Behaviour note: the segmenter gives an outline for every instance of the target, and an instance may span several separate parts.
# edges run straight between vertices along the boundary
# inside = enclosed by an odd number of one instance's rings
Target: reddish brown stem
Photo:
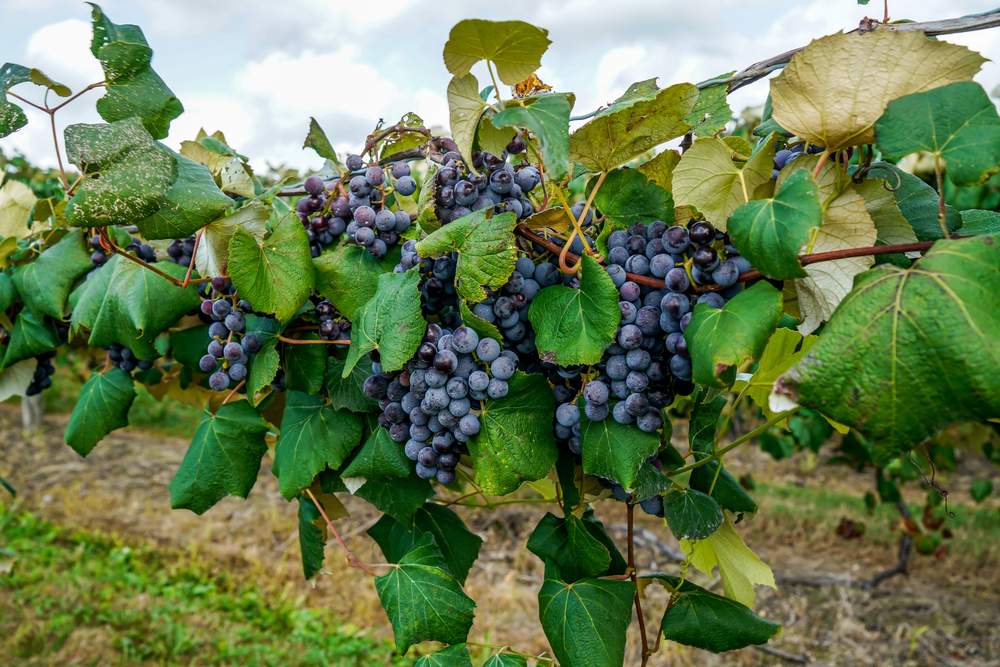
[[[430,130],[423,128],[411,127],[398,124],[388,128],[377,135],[370,135],[362,151],[362,155],[371,151],[379,141],[395,133],[416,132],[420,133],[429,138],[431,137]]]
[[[637,586],[637,578],[635,565],[633,535],[634,537],[634,505],[630,500],[626,502],[627,510],[627,533],[628,565],[630,578],[633,584]],[[640,632],[641,640],[642,667],[645,667],[648,660],[649,650],[644,618],[639,595],[637,587],[634,597],[634,604],[636,611]]]
[[[191,274],[195,264],[195,259],[199,244],[205,228],[201,228],[197,234],[191,256],[191,260],[187,268],[187,272],[184,281],[179,285],[183,288],[187,287],[191,282]]]
[[[102,245],[113,252],[120,255],[129,260],[136,263],[168,280],[179,287],[183,286],[181,282],[156,268],[142,260],[123,251],[112,242],[107,234],[106,228],[101,228],[100,234],[102,239]],[[191,282],[206,282],[206,280],[197,280]]]
[[[353,562],[353,566],[359,567],[372,576],[376,576],[373,572],[356,558],[347,546],[325,512],[322,506],[312,493],[310,489],[305,489],[305,492],[317,508],[326,522],[328,527],[335,536],[348,557],[349,561]]]
[[[222,403],[224,405],[229,402],[232,398],[245,383],[245,380],[239,383],[225,398]]]

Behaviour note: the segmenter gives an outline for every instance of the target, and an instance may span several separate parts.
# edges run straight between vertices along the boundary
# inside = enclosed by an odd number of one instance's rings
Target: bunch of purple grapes
[[[223,391],[245,380],[248,372],[247,366],[250,356],[260,350],[263,342],[257,333],[246,333],[246,314],[253,311],[247,301],[237,301],[231,284],[222,277],[212,278],[211,286],[215,293],[214,298],[208,298],[201,303],[200,312],[212,320],[208,332],[212,339],[207,348],[207,352],[199,361],[199,368],[206,373],[210,373],[209,386],[216,391]]]
[[[421,278],[419,287],[421,294],[421,307],[425,316],[440,314],[449,315],[446,324],[461,326],[461,320],[457,313],[458,299],[454,282],[457,265],[457,253],[444,253],[439,258],[421,257],[416,251],[416,240],[407,240],[402,246],[401,262],[394,267],[394,273],[401,273],[417,267]]]
[[[52,386],[52,381],[51,376],[54,374],[55,370],[52,360],[56,357],[56,350],[49,350],[35,357],[37,361],[37,365],[31,380],[25,392],[25,396],[31,396],[39,394],[44,390]]]
[[[417,475],[425,479],[436,477],[441,484],[448,484],[455,480],[455,470],[461,455],[467,453],[466,443],[480,431],[481,425],[478,415],[472,412],[481,401],[505,397],[509,391],[508,382],[516,370],[516,354],[501,350],[500,342],[491,338],[480,338],[472,328],[460,327],[453,331],[430,323],[415,356],[402,372],[384,373],[376,355],[372,367],[374,374],[365,380],[363,389],[366,396],[378,402],[383,412],[379,417],[380,424],[395,442],[403,443],[406,456],[416,462]]]
[[[135,253],[137,257],[148,263],[156,263],[156,257],[153,247],[136,237],[131,237],[131,241],[124,251]],[[91,261],[95,268],[101,268],[108,260],[108,254],[102,243],[99,235],[91,236],[90,244],[93,251],[91,255]]]
[[[472,154],[472,165],[479,175],[472,172],[456,151],[444,154],[444,166],[436,172],[437,186],[435,215],[442,224],[454,221],[474,211],[493,207],[496,212],[513,211],[520,220],[534,214],[534,205],[527,196],[542,180],[538,168],[528,164],[515,167],[507,161],[508,155],[525,151],[526,144],[520,135],[516,135],[500,157],[480,151]]]
[[[138,368],[140,370],[149,370],[154,366],[154,361],[138,360],[132,349],[117,343],[113,343],[107,348],[109,360],[114,367],[119,368],[129,373]]]
[[[347,319],[342,317],[332,303],[327,299],[323,299],[315,305],[315,313],[320,322],[318,333],[321,339],[327,341],[332,341],[340,339],[349,339],[351,331],[351,323]]]
[[[168,261],[177,264],[186,268],[190,266],[193,260],[193,256],[195,249],[195,240],[194,235],[182,240],[178,239],[173,240],[167,249]]]

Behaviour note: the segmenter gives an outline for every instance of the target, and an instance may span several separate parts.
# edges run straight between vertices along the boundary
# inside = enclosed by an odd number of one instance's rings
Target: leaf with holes
[[[31,81],[31,70],[27,67],[7,62],[0,69],[0,138],[5,137],[18,130],[27,124],[27,118],[22,109],[7,99],[7,94],[10,88],[16,85]]]

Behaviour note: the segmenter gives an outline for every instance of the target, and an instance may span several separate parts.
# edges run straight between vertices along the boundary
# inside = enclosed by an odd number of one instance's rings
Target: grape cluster
[[[458,299],[454,282],[457,265],[457,253],[445,253],[437,259],[422,257],[416,252],[416,240],[407,240],[402,246],[401,260],[394,269],[394,273],[401,273],[417,266],[421,278],[419,287],[421,294],[421,307],[425,316],[441,313],[447,309],[453,310],[458,308]]]
[[[179,265],[186,268],[190,266],[193,259],[193,255],[195,251],[195,243],[196,239],[193,235],[182,240],[176,239],[171,242],[167,249],[168,261]]]
[[[129,245],[125,248],[126,252],[134,252],[137,257],[148,263],[156,263],[156,257],[154,248],[137,237],[132,237]],[[91,236],[90,244],[93,251],[91,255],[91,261],[95,268],[101,268],[108,260],[107,250],[104,248],[99,235]]]
[[[526,144],[520,135],[516,135],[500,157],[479,151],[472,154],[472,165],[479,174],[474,174],[455,151],[444,154],[444,166],[436,172],[437,186],[435,215],[444,224],[456,220],[475,211],[492,207],[499,213],[512,210],[520,220],[534,214],[534,205],[527,196],[541,181],[540,171],[530,164],[516,167],[507,162],[508,155],[525,151]]]
[[[148,370],[152,368],[154,363],[153,361],[139,360],[131,349],[118,343],[113,343],[107,348],[101,348],[107,350],[110,363],[115,367],[130,373],[137,368],[141,370]]]
[[[455,480],[455,469],[462,454],[467,453],[466,444],[481,428],[479,418],[472,410],[475,402],[505,397],[509,391],[508,382],[516,370],[516,355],[509,351],[502,351],[500,342],[491,338],[480,338],[472,328],[460,327],[453,331],[433,323],[428,325],[423,341],[403,372],[385,373],[377,360],[372,363],[373,375],[366,379],[363,389],[366,396],[378,402],[383,411],[378,421],[394,441],[404,444],[405,455],[416,463],[416,473],[425,480],[434,477],[443,485]]]
[[[56,357],[56,350],[51,350],[36,356],[37,364],[34,374],[25,392],[25,396],[31,396],[39,394],[44,390],[52,386],[51,376],[54,374],[55,370],[52,360]]]
[[[315,305],[315,312],[320,322],[318,333],[321,339],[327,341],[331,341],[341,339],[349,339],[351,331],[351,323],[345,318],[341,317],[337,310],[328,299],[323,299]]]
[[[255,333],[246,333],[246,312],[253,312],[248,301],[236,301],[235,296],[226,296],[233,293],[232,286],[222,277],[212,278],[211,286],[215,293],[215,298],[208,298],[202,302],[200,312],[212,320],[208,332],[212,339],[207,348],[207,352],[199,361],[199,368],[206,373],[210,373],[209,382],[210,388],[216,391],[222,391],[245,380],[248,372],[246,365],[251,355],[259,351],[262,345],[261,338]]]
[[[825,149],[821,146],[815,145],[809,145],[807,149],[805,144],[798,144],[789,148],[777,151],[774,158],[771,179],[776,180],[779,172],[782,168],[802,155],[806,155],[822,153]],[[847,148],[848,154],[848,160],[853,154],[853,147]],[[829,155],[829,160],[836,161],[836,155]]]

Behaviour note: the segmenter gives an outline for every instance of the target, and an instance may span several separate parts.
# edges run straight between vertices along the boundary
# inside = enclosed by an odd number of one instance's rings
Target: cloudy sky
[[[460,0],[381,0],[372,3],[340,0],[229,0],[106,0],[100,4],[113,22],[139,24],[155,52],[153,66],[185,106],[185,113],[173,122],[167,143],[175,147],[203,127],[210,133],[221,128],[234,148],[251,157],[254,167],[281,163],[307,169],[318,168],[322,161],[310,150],[301,150],[310,115],[316,117],[339,152],[357,151],[380,117],[391,123],[412,110],[430,124],[447,125],[446,87],[450,77],[440,56],[450,28],[461,19],[523,20],[548,30],[552,44],[542,60],[541,78],[559,90],[577,93],[576,113],[585,113],[618,97],[632,82],[659,76],[659,85],[704,80],[808,43],[813,38],[855,26],[866,14],[881,18],[882,0],[861,7],[853,0],[509,0],[498,2]],[[100,66],[88,51],[91,34],[89,6],[76,0],[0,0],[0,60],[36,67],[76,90],[103,78]],[[995,0],[889,0],[891,18],[933,20],[987,11]],[[17,148],[40,164],[55,164],[46,118],[28,107],[29,126],[0,141],[5,153]],[[947,37],[1000,63],[1000,29]],[[78,122],[100,122],[92,104],[103,94],[96,89],[57,114],[59,128]],[[737,91],[729,100],[734,110],[763,103],[768,84],[761,82]],[[977,79],[990,92],[1000,81],[1000,66],[988,62]],[[24,84],[16,92],[36,96],[42,90]],[[476,69],[483,87],[489,82],[485,69]]]

